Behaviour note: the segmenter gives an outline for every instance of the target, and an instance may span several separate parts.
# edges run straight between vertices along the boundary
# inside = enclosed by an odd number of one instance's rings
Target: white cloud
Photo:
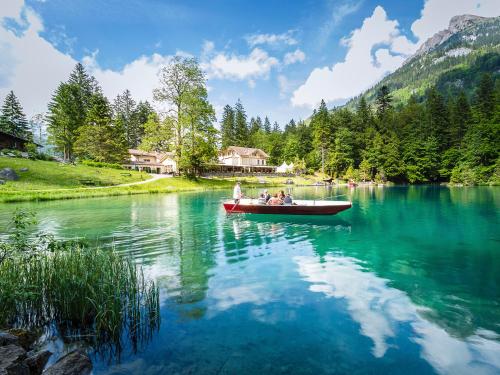
[[[283,61],[285,65],[288,65],[293,64],[298,62],[302,62],[305,60],[306,56],[304,52],[297,48],[294,52],[290,52],[285,54]]]
[[[278,65],[279,61],[260,48],[255,48],[247,55],[228,54],[224,52],[215,52],[213,42],[205,42],[203,48],[201,65],[207,74],[208,79],[212,78],[236,80],[248,80],[250,85],[252,85],[252,80],[259,78],[267,79],[272,68]]]
[[[0,7],[0,21],[9,18],[14,20],[22,26],[22,32],[16,32],[6,27],[4,23],[0,23],[0,102],[12,89],[19,98],[27,115],[45,111],[53,93],[59,83],[66,80],[77,62],[69,54],[61,52],[52,44],[39,35],[43,28],[43,23],[39,15],[21,1],[9,1],[7,6]],[[87,68],[90,74],[94,75],[102,87],[105,95],[111,100],[125,89],[129,89],[136,100],[152,100],[152,91],[158,84],[157,74],[160,67],[168,63],[170,56],[164,56],[156,54],[149,56],[142,56],[129,63],[119,70],[104,69],[98,65],[97,52],[83,58],[82,62]],[[62,36],[69,38],[66,34]]]
[[[290,30],[286,32],[281,34],[257,34],[247,35],[245,38],[250,47],[254,47],[258,45],[266,44],[273,45],[283,44],[288,45],[294,45],[299,42],[293,37],[293,32],[294,31]]]
[[[421,43],[439,31],[447,28],[450,20],[453,16],[467,14],[489,17],[494,17],[500,15],[500,6],[498,0],[454,0],[451,2],[448,0],[426,0],[423,8],[421,12],[421,17],[412,23],[411,30]]]
[[[294,106],[307,106],[313,108],[323,99],[328,102],[351,98],[371,86],[379,80],[386,74],[393,71],[403,63],[406,57],[416,49],[416,45],[400,34],[397,21],[388,19],[385,11],[381,6],[377,6],[371,16],[365,19],[361,27],[353,31],[349,37],[343,40],[348,49],[345,60],[335,64],[331,67],[315,68],[310,74],[305,83],[300,86],[293,94],[291,101]]]

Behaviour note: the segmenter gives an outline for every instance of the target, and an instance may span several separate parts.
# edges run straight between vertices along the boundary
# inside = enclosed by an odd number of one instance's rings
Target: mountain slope
[[[423,96],[428,88],[434,85],[444,93],[463,89],[471,97],[474,84],[483,72],[488,72],[497,77],[500,73],[500,17],[489,18],[467,15],[452,17],[448,28],[437,33],[423,44],[414,55],[407,60],[404,65],[384,78],[372,88],[363,93],[368,102],[373,102],[379,88],[383,85],[387,85],[391,91],[395,102],[406,102],[412,95]],[[361,95],[348,102],[346,106],[352,108],[356,105]]]

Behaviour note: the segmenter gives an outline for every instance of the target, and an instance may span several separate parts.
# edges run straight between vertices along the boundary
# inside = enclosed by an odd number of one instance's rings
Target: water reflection
[[[452,336],[442,328],[433,324],[422,317],[422,308],[413,304],[406,294],[399,290],[388,286],[388,281],[366,271],[355,259],[343,256],[329,255],[319,261],[317,257],[299,256],[294,258],[301,276],[311,284],[309,288],[312,292],[321,293],[327,296],[346,300],[348,309],[353,320],[359,323],[361,333],[373,341],[373,355],[380,358],[384,356],[389,348],[388,339],[396,336],[402,323],[410,323],[414,333],[413,340],[421,346],[421,354],[439,373],[456,374],[461,373],[492,374],[500,371],[500,343],[496,341],[499,337],[495,332],[479,329],[464,341]]]

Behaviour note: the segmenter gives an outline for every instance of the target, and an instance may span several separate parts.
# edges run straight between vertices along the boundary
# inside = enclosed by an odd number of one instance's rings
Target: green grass
[[[82,165],[72,165],[49,161],[33,160],[21,158],[0,157],[0,169],[8,167],[14,169],[20,178],[18,181],[6,181],[5,185],[0,185],[0,193],[11,191],[48,190],[57,189],[69,189],[87,187],[89,183],[93,186],[108,186],[145,180],[151,177],[147,174],[138,172],[108,168],[99,168]],[[28,172],[21,172],[21,168],[28,168]]]
[[[126,331],[134,346],[147,339],[159,323],[159,298],[158,289],[153,281],[145,281],[141,268],[135,265],[130,259],[122,257],[113,250],[105,250],[87,247],[75,241],[61,242],[41,233],[32,238],[28,237],[28,226],[33,223],[31,215],[25,211],[15,211],[13,234],[9,240],[0,242],[0,326],[31,329],[55,324],[61,335],[68,339],[83,339],[99,351],[102,347],[120,351],[124,331]]]
[[[106,168],[101,168],[79,165],[65,165],[60,163],[43,161],[33,161],[25,159],[0,157],[0,168],[9,167],[14,168],[20,177],[20,181],[9,181],[4,185],[0,185],[0,203],[31,201],[40,201],[97,197],[125,195],[164,193],[187,191],[197,191],[221,189],[229,189],[233,187],[236,180],[241,181],[242,185],[247,187],[258,186],[282,186],[290,178],[284,177],[247,177],[209,178],[188,179],[183,177],[167,178],[132,186],[112,186],[122,184],[150,179],[150,174],[131,171],[128,177],[129,171]],[[315,176],[291,178],[296,185],[312,184],[322,178]],[[81,181],[87,179],[94,180],[99,188],[95,188],[84,185]],[[29,168],[28,172],[20,172],[20,168]]]

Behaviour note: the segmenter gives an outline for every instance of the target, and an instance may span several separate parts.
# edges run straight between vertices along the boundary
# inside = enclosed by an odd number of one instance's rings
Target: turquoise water
[[[500,188],[451,188],[423,186],[409,187],[340,189],[298,188],[292,191],[296,198],[322,198],[341,195],[338,199],[353,199],[353,208],[332,217],[297,217],[246,215],[225,215],[220,203],[229,192],[169,194],[24,204],[39,211],[39,229],[66,238],[78,236],[103,243],[131,256],[144,267],[147,276],[158,281],[161,288],[161,328],[138,354],[125,352],[118,364],[95,358],[95,374],[398,374],[500,374]],[[0,209],[0,228],[5,228],[14,205],[2,205]]]

